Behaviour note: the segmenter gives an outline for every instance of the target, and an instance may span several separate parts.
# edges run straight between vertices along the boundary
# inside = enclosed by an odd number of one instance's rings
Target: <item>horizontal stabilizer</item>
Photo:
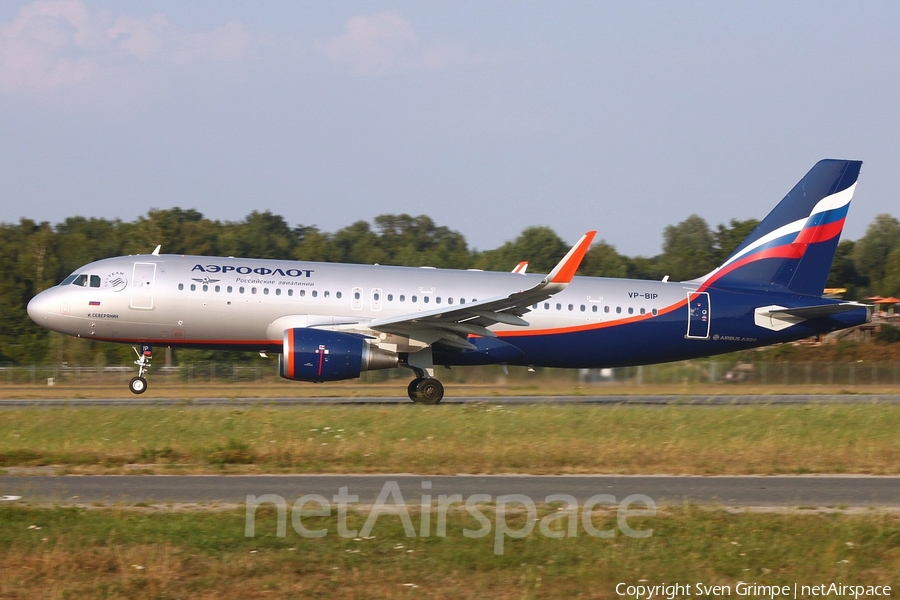
[[[775,331],[779,331],[807,320],[821,318],[862,308],[870,311],[867,305],[854,302],[844,302],[840,303],[790,308],[775,305],[756,308],[754,312],[754,322],[758,326]]]
[[[793,308],[786,308],[771,310],[767,313],[772,316],[791,316],[806,319],[810,319],[826,317],[831,315],[850,311],[859,308],[866,308],[866,305],[854,302],[847,302],[843,303]]]

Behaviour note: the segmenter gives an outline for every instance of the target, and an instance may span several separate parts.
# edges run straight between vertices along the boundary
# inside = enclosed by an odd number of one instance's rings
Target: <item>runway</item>
[[[900,395],[886,394],[862,394],[732,395],[622,395],[600,396],[493,396],[445,397],[441,404],[449,405],[486,403],[512,405],[542,404],[605,405],[699,405],[703,406],[818,404],[828,403],[851,404],[900,403]],[[291,398],[225,398],[221,397],[177,399],[166,398],[125,397],[96,399],[86,398],[56,399],[15,398],[0,400],[0,408],[75,406],[113,406],[134,407],[157,406],[250,406],[255,405],[278,406],[305,405],[413,405],[407,397],[325,397]]]
[[[440,495],[460,494],[464,500],[477,494],[486,494],[493,498],[510,494],[523,494],[538,503],[555,494],[569,494],[581,502],[599,494],[610,494],[616,500],[604,499],[605,503],[618,502],[633,494],[643,494],[659,505],[691,503],[731,506],[835,507],[864,506],[900,506],[900,477],[842,476],[525,476],[517,475],[483,476],[343,475],[263,475],[259,476],[0,476],[0,505],[23,502],[78,504],[98,502],[113,503],[211,503],[245,503],[248,496],[277,495],[290,504],[305,494],[318,494],[330,500],[343,491],[358,498],[355,502],[372,505],[388,483],[394,482],[406,502],[419,504],[424,493],[436,502]]]

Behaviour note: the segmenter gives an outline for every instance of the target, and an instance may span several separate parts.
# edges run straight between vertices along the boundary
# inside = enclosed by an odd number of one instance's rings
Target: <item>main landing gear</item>
[[[129,387],[132,393],[137,394],[142,394],[147,390],[148,384],[146,379],[143,375],[151,367],[152,352],[152,348],[148,345],[142,343],[140,352],[137,348],[133,348],[139,359],[133,362],[139,367],[138,374],[129,381]]]
[[[440,403],[444,394],[444,388],[440,381],[432,377],[418,377],[412,380],[408,386],[408,395],[413,402],[434,405]]]
[[[433,363],[431,347],[409,354],[404,365],[416,372],[416,377],[408,386],[408,395],[413,402],[434,405],[440,403],[444,395],[444,388],[440,381],[433,377]]]

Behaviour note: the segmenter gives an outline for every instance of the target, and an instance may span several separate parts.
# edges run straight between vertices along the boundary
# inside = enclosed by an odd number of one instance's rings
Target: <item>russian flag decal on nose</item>
[[[92,300],[88,302],[90,306],[100,306],[101,302],[96,300]]]

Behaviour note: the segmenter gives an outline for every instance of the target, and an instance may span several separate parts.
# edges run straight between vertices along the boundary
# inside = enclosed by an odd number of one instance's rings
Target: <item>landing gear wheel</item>
[[[148,385],[146,379],[142,377],[133,377],[129,383],[129,387],[132,393],[136,394],[140,394],[144,393],[147,389]]]
[[[424,378],[418,378],[412,380],[408,386],[408,395],[411,400],[416,403],[420,403],[423,402],[423,398],[419,394],[417,390],[419,385]]]
[[[428,405],[435,405],[441,402],[444,394],[444,389],[439,380],[432,378],[421,379],[416,387],[417,394],[421,399],[420,401]]]

